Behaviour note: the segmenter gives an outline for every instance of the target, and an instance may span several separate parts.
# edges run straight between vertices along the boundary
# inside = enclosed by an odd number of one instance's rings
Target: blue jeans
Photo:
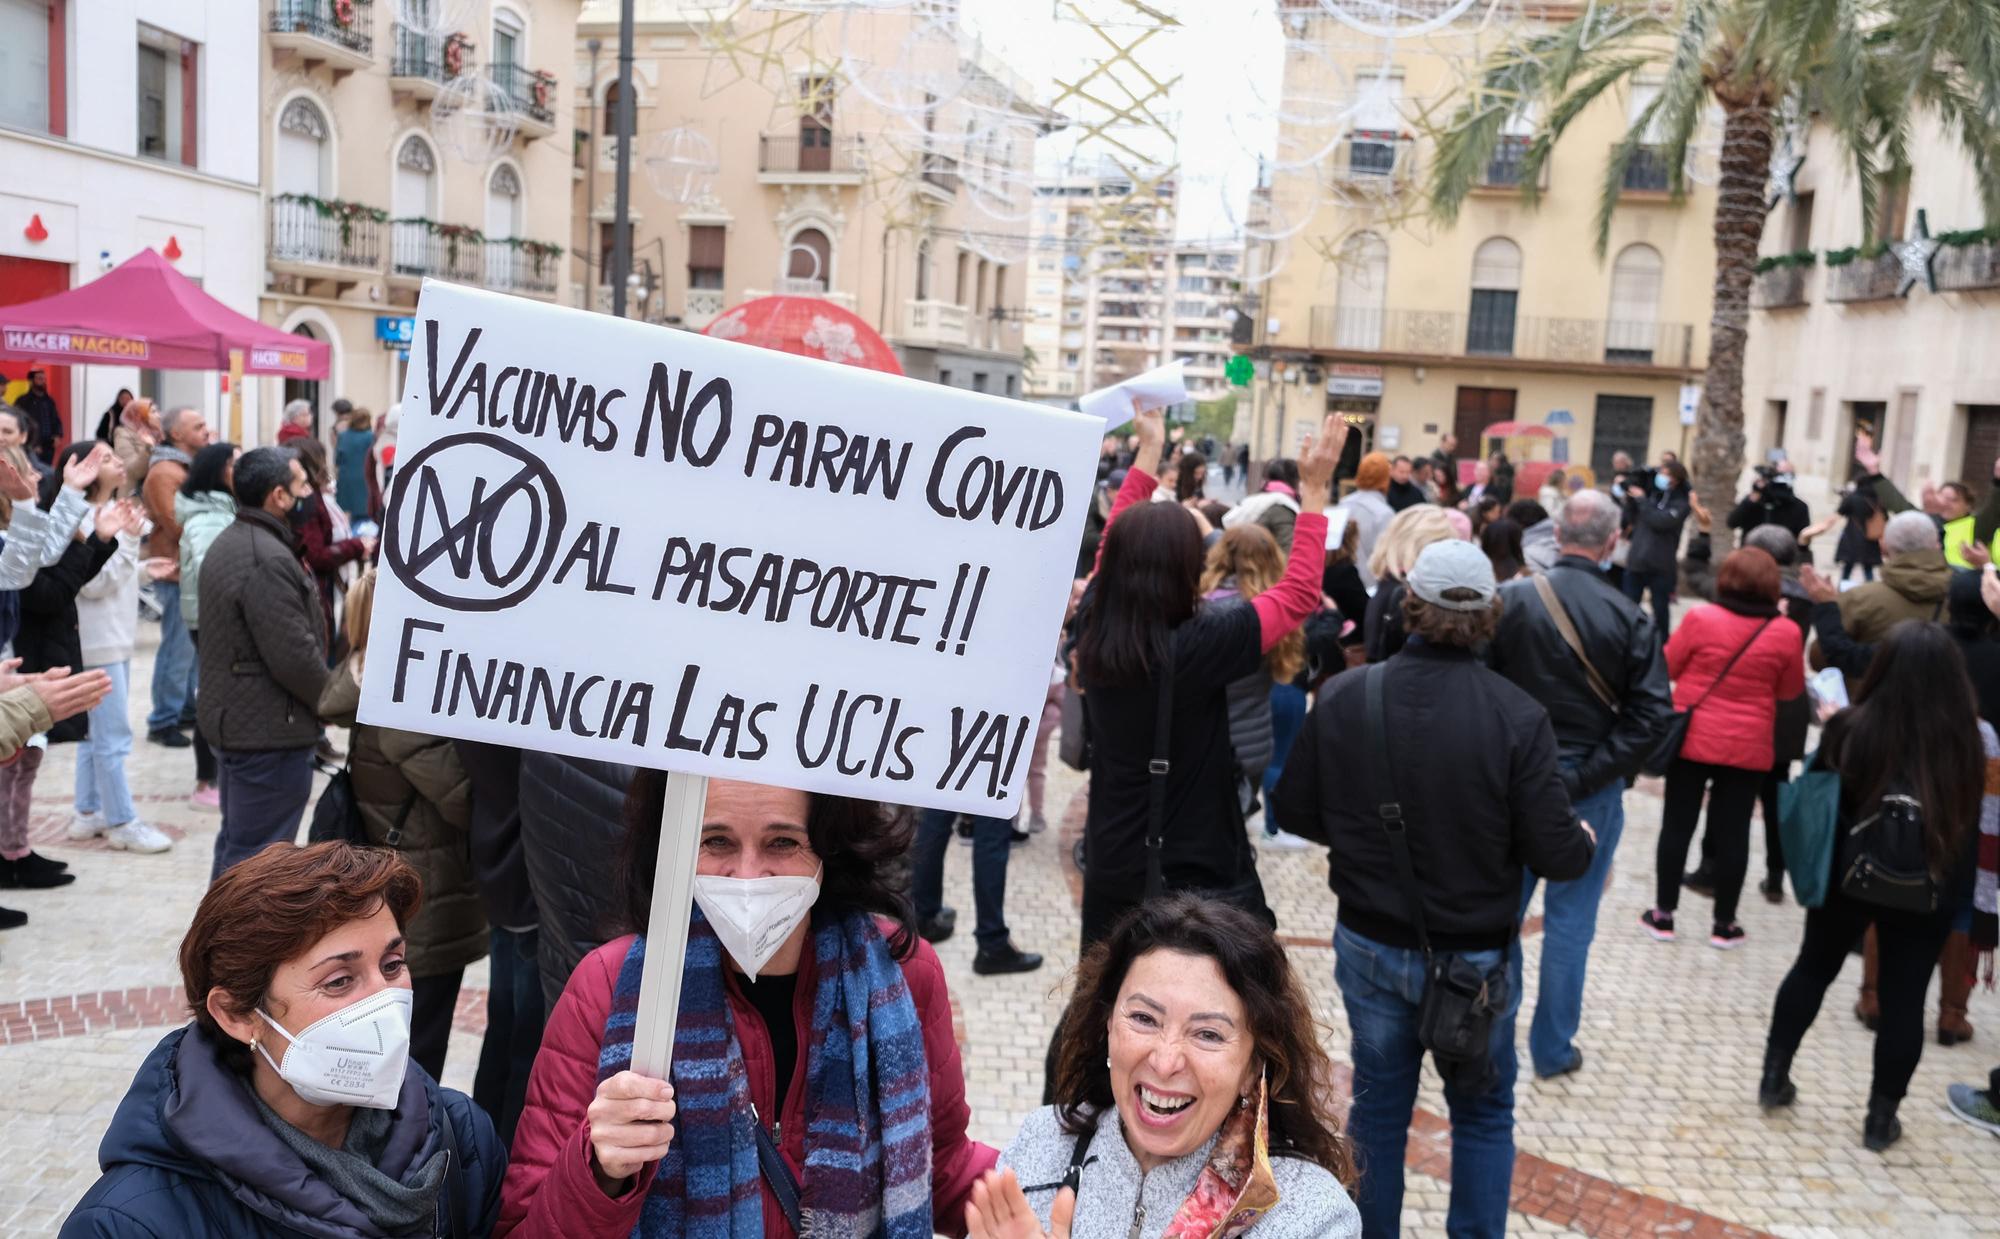
[[[1011,847],[1012,821],[1000,817],[970,816],[973,829],[972,875],[975,910],[975,938],[980,949],[1000,948],[1009,942],[1009,934],[1004,915],[1006,872]],[[913,851],[911,888],[915,912],[920,923],[936,918],[942,906],[942,879],[945,856],[951,842],[956,812],[931,809],[922,812]]]
[[[530,1072],[541,1042],[546,1015],[538,968],[538,927],[514,932],[494,925],[490,931],[487,1024],[475,1076],[472,1098],[492,1119],[503,1144],[510,1144],[524,1101]]]
[[[1365,1239],[1382,1239],[1400,1234],[1406,1144],[1425,1054],[1417,1036],[1417,1017],[1425,980],[1422,952],[1375,943],[1342,925],[1335,931],[1336,977],[1352,1032],[1353,1099],[1348,1116],[1348,1134],[1360,1166],[1358,1203]],[[1487,1092],[1476,1095],[1447,1082],[1445,1091],[1452,1131],[1452,1181],[1446,1233],[1454,1239],[1498,1239],[1506,1233],[1514,1156],[1515,1015],[1520,1001],[1518,987],[1514,987],[1493,1027],[1491,1053],[1499,1081]],[[1469,963],[1488,971],[1502,963],[1502,950],[1463,953]],[[1504,954],[1518,967],[1518,944]]]
[[[1270,694],[1273,741],[1272,757],[1262,776],[1264,811],[1264,827],[1267,833],[1274,834],[1280,827],[1275,818],[1272,806],[1272,797],[1283,770],[1284,763],[1305,719],[1307,702],[1305,693],[1294,684],[1274,684]]]
[[[1529,1035],[1530,1059],[1537,1075],[1548,1076],[1569,1068],[1576,1052],[1572,1042],[1579,1028],[1589,953],[1594,937],[1599,907],[1623,827],[1623,779],[1616,779],[1610,784],[1575,801],[1573,811],[1596,832],[1597,845],[1589,871],[1578,879],[1549,883],[1545,896],[1538,995]],[[1540,879],[1530,871],[1524,878],[1521,908],[1523,918]],[[1522,990],[1521,955],[1516,953],[1510,976],[1517,994]]]
[[[1645,589],[1651,589],[1657,639],[1664,643],[1669,634],[1671,594],[1677,586],[1677,574],[1673,572],[1644,572],[1635,570],[1628,566],[1623,576],[1623,588],[1627,598],[1641,603]]]
[[[179,582],[155,582],[155,596],[162,611],[160,645],[156,655],[151,687],[152,709],[145,722],[149,733],[180,727],[191,718],[197,690],[198,666],[194,644],[182,617]]]
[[[88,737],[77,744],[74,805],[78,814],[102,813],[108,826],[121,826],[134,820],[136,816],[124,765],[132,746],[133,734],[128,714],[129,662],[123,661],[91,669],[102,670],[110,677],[111,690],[103,700],[88,712]]]

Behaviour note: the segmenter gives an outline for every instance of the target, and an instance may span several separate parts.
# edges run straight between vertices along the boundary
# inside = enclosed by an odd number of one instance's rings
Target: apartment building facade
[[[1283,16],[1290,40],[1282,85],[1287,118],[1310,117],[1351,93],[1351,121],[1315,168],[1273,171],[1252,236],[1299,232],[1280,244],[1251,243],[1250,263],[1275,272],[1259,285],[1249,432],[1254,456],[1291,455],[1328,410],[1341,412],[1361,433],[1356,446],[1408,453],[1430,450],[1443,433],[1456,433],[1464,456],[1476,450],[1486,426],[1513,421],[1546,426],[1559,437],[1532,450],[1604,473],[1614,451],[1650,459],[1663,449],[1682,450],[1689,432],[1679,414],[1681,387],[1698,381],[1706,362],[1714,191],[1696,182],[1681,200],[1669,195],[1667,170],[1654,147],[1645,147],[1628,167],[1602,260],[1590,248],[1606,156],[1650,100],[1651,83],[1600,98],[1573,123],[1549,163],[1537,208],[1520,199],[1521,157],[1532,126],[1513,119],[1482,180],[1450,228],[1425,219],[1420,193],[1429,149],[1414,118],[1448,99],[1462,65],[1475,56],[1475,31],[1449,29],[1382,49],[1353,49],[1319,7],[1287,2]],[[1280,129],[1280,151],[1314,150],[1325,137],[1288,123]]]
[[[261,254],[239,239],[259,235],[258,110],[254,77],[230,71],[256,57],[257,28],[234,2],[210,0],[0,0],[0,45],[7,69],[0,77],[0,160],[13,171],[0,194],[0,306],[32,301],[86,283],[147,247],[156,250],[210,294],[240,313],[255,316],[263,277]],[[121,387],[171,405],[194,404],[216,421],[226,402],[218,375],[114,365],[50,366],[50,389],[66,424],[66,438],[88,437]],[[0,362],[0,374],[19,380],[26,367]],[[246,406],[254,429],[255,392]]]
[[[1870,429],[1882,453],[1884,471],[1914,496],[1925,486],[1960,479],[1984,496],[2000,449],[2000,236],[1985,218],[1969,157],[1927,115],[1913,118],[1908,166],[1887,178],[1873,231],[1864,231],[1858,190],[1840,146],[1823,127],[1808,130],[1790,197],[1775,207],[1766,224],[1745,365],[1746,454],[1753,464],[1782,447],[1798,473],[1800,494],[1819,514],[1831,509],[1836,491],[1850,477],[1855,430]]]
[[[1011,397],[1021,395],[1033,141],[1054,122],[1019,76],[958,36],[950,6],[826,15],[809,24],[797,13],[748,7],[725,22],[716,6],[683,0],[638,0],[633,75],[635,126],[629,208],[633,279],[628,285],[628,315],[699,331],[729,307],[770,293],[821,297],[856,314],[886,337],[909,376]],[[582,259],[567,293],[574,304],[609,311],[612,300],[606,278],[614,236],[618,5],[612,0],[587,0],[573,49],[580,133],[572,242]],[[906,62],[914,47],[926,58],[921,69]],[[688,156],[709,169],[689,174]]]
[[[267,422],[292,398],[308,399],[323,420],[333,399],[343,397],[380,415],[402,398],[414,304],[424,279],[435,278],[553,302],[568,283],[573,127],[565,78],[574,43],[578,0],[266,0],[261,35],[259,178],[265,188],[263,321],[330,344],[331,371],[327,381],[263,380]],[[472,110],[508,118],[505,122],[455,125],[433,114],[439,95],[472,101]]]

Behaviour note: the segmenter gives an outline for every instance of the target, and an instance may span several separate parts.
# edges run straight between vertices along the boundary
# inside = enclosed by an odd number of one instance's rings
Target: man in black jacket
[[[302,566],[288,516],[297,500],[309,493],[303,469],[290,449],[260,448],[245,453],[234,466],[233,489],[238,506],[236,520],[216,537],[200,567],[200,682],[207,686],[198,699],[199,726],[217,753],[222,822],[216,841],[211,878],[274,842],[293,840],[311,795],[314,750],[321,734],[316,709],[326,678],[327,634],[316,587]]]
[[[1590,869],[1593,846],[1588,828],[1574,818],[1558,772],[1557,747],[1546,711],[1521,689],[1479,663],[1472,650],[1493,636],[1501,612],[1490,561],[1471,543],[1451,539],[1425,547],[1406,578],[1405,617],[1410,636],[1402,651],[1380,667],[1330,680],[1297,738],[1274,796],[1277,814],[1289,829],[1330,846],[1329,883],[1339,899],[1336,977],[1352,1029],[1354,1075],[1348,1134],[1366,1168],[1358,1199],[1366,1234],[1398,1233],[1404,1148],[1424,1057],[1416,1020],[1425,985],[1425,960],[1393,837],[1378,807],[1399,801],[1428,943],[1483,976],[1496,1009],[1489,1045],[1490,1075],[1482,1087],[1451,1076],[1445,1090],[1453,1131],[1453,1189],[1448,1224],[1452,1233],[1500,1234],[1506,1225],[1512,1167],[1517,987],[1509,983],[1509,961],[1518,961],[1518,913],[1525,866],[1554,881],[1578,878]],[[1375,675],[1385,677],[1384,727],[1393,787],[1382,786],[1372,755],[1366,686]]]
[[[1566,501],[1556,520],[1557,561],[1543,579],[1512,582],[1502,589],[1503,615],[1488,654],[1493,667],[1545,706],[1558,744],[1561,775],[1574,811],[1596,831],[1597,847],[1590,870],[1572,881],[1550,881],[1545,895],[1539,991],[1529,1041],[1532,1066],[1541,1078],[1567,1074],[1582,1065],[1582,1052],[1574,1046],[1598,908],[1624,823],[1622,795],[1673,712],[1668,678],[1652,624],[1640,606],[1611,585],[1598,565],[1608,561],[1617,540],[1620,507],[1601,492],[1585,489]],[[1542,582],[1552,589],[1589,665],[1571,648],[1553,610],[1542,598]],[[1530,872],[1520,895],[1524,917],[1538,879]]]
[[[523,843],[520,798],[522,750],[508,746],[459,739],[453,742],[473,791],[468,841],[476,884],[490,929],[487,1022],[473,1088],[473,1099],[491,1116],[502,1143],[510,1144],[524,1101],[530,1071],[539,1048],[547,1011],[538,964],[539,912],[530,886]]]

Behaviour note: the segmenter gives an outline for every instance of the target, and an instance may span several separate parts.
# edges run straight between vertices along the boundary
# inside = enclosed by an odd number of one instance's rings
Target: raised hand
[[[47,708],[54,723],[88,711],[103,701],[113,687],[108,673],[102,670],[92,670],[72,676],[67,667],[51,669],[31,679],[29,685]]]
[[[110,457],[110,449],[101,445],[71,461],[64,467],[64,486],[79,491],[87,491],[96,481],[104,461]]]
[[[1301,509],[1305,511],[1322,511],[1327,500],[1333,476],[1339,463],[1350,428],[1339,414],[1326,414],[1319,433],[1307,437],[1299,456]]]
[[[622,1193],[626,1181],[667,1154],[675,1133],[671,1122],[676,1113],[672,1086],[626,1069],[600,1083],[585,1117],[599,1186],[611,1197]]]
[[[1136,414],[1133,420],[1134,429],[1139,442],[1133,466],[1158,478],[1162,451],[1166,439],[1164,420],[1164,409],[1157,408]]]
[[[0,494],[16,503],[30,503],[36,500],[38,491],[35,482],[23,477],[7,460],[0,459]]]
[[[1801,565],[1799,572],[1799,581],[1811,600],[1817,604],[1837,601],[1839,590],[1834,582],[1823,575],[1810,563]]]
[[[1013,1170],[991,1170],[974,1183],[966,1211],[968,1239],[1069,1239],[1076,1202],[1076,1193],[1067,1187],[1060,1189],[1052,1206],[1050,1228],[1045,1231],[1029,1205]]]

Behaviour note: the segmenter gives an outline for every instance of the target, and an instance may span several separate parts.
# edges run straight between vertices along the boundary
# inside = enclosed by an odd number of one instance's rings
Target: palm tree
[[[1607,159],[1595,223],[1596,254],[1602,259],[1627,166],[1643,145],[1659,148],[1675,196],[1683,194],[1687,150],[1706,114],[1719,109],[1723,119],[1713,232],[1715,259],[1708,372],[1692,452],[1699,492],[1711,507],[1729,502],[1743,465],[1743,370],[1753,270],[1764,225],[1777,116],[1783,108],[1814,117],[1838,142],[1856,175],[1866,229],[1873,234],[1879,184],[1905,166],[1911,120],[1924,112],[1959,142],[1975,171],[1988,221],[2000,223],[2000,0],[1655,0],[1590,0],[1581,14],[1557,26],[1541,25],[1489,59],[1435,135],[1436,156],[1426,189],[1431,214],[1448,224],[1481,177],[1511,115],[1536,118],[1520,169],[1521,196],[1532,206],[1544,164],[1568,127],[1605,92],[1642,74],[1662,84]]]

